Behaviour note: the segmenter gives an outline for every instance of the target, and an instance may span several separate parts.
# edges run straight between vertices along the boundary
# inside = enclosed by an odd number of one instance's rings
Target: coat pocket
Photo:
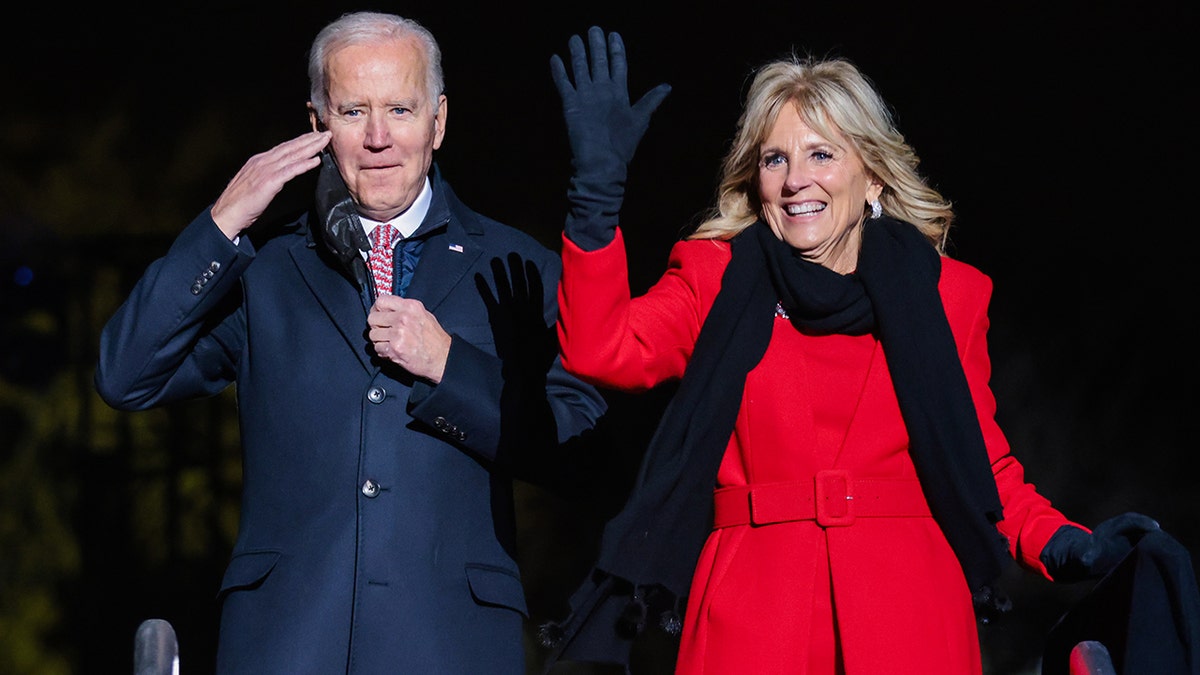
[[[515,610],[527,618],[528,613],[523,586],[519,577],[509,570],[491,566],[470,564],[465,567],[467,579],[473,597],[479,604],[505,607]]]
[[[280,551],[268,550],[245,552],[234,556],[226,568],[218,595],[218,599],[222,598],[230,592],[237,590],[250,589],[259,586],[270,573],[277,563],[281,556]]]

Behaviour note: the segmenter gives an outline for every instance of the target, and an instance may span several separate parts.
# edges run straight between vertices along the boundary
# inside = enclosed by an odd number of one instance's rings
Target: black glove
[[[1103,521],[1089,535],[1085,530],[1069,525],[1061,526],[1045,545],[1040,558],[1055,582],[1072,582],[1100,578],[1116,567],[1146,533],[1159,529],[1159,525],[1153,518],[1134,512],[1128,512]]]
[[[333,255],[347,276],[360,288],[368,291],[371,298],[375,297],[374,281],[366,266],[361,251],[370,251],[371,245],[364,232],[354,202],[330,152],[326,150],[321,153],[322,164],[319,170],[315,198],[315,208],[319,222],[309,226],[318,229],[320,240]]]
[[[609,33],[606,44],[604,31],[592,26],[588,32],[590,63],[582,38],[576,34],[569,39],[569,45],[574,86],[568,77],[563,61],[557,54],[551,57],[551,74],[561,98],[574,171],[568,190],[570,205],[565,227],[567,238],[586,250],[596,250],[612,242],[623,198],[628,164],[649,124],[650,116],[671,90],[670,85],[660,84],[631,106],[627,86],[627,65],[623,41],[618,33]]]

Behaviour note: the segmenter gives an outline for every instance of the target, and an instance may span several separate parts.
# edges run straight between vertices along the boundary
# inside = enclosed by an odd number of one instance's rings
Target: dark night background
[[[442,43],[449,100],[448,134],[436,159],[465,202],[558,248],[569,159],[547,59],[594,23],[625,36],[634,97],[665,80],[675,89],[657,113],[632,168],[624,215],[635,291],[659,276],[671,242],[708,204],[751,68],[789,51],[851,57],[876,81],[922,160],[922,170],[957,207],[951,254],[980,268],[996,281],[990,339],[1000,419],[1030,480],[1065,513],[1088,526],[1129,509],[1150,514],[1193,553],[1200,549],[1200,511],[1193,486],[1197,303],[1189,249],[1195,227],[1195,3],[1156,0],[1131,3],[743,3],[665,10],[648,3],[552,2],[550,8],[456,2],[154,7],[28,5],[7,21],[0,49],[0,474],[0,673],[129,673],[135,628],[146,617],[166,618],[178,631],[183,675],[211,670],[216,590],[236,525],[238,452],[231,396],[133,415],[108,410],[90,388],[99,329],[143,269],[219,191],[247,157],[306,131],[306,49],[319,28],[346,10],[381,8],[423,21]],[[522,487],[526,529],[523,563],[535,621],[559,615],[656,414],[664,392],[637,398],[613,395],[614,459],[605,484],[573,499]],[[1015,610],[980,630],[988,675],[1033,674],[1046,632],[1089,585],[1056,586],[1015,569],[1007,582]],[[663,648],[651,642],[640,650],[637,675],[669,671]],[[281,197],[281,205],[306,197],[302,180]]]

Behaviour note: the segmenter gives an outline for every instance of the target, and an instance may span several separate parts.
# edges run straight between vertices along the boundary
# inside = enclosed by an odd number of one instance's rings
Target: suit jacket
[[[453,338],[443,381],[435,386],[415,380],[398,366],[375,359],[366,335],[366,308],[358,290],[309,230],[311,212],[288,224],[257,247],[245,235],[235,244],[221,234],[207,209],[183,231],[164,257],[154,262],[103,330],[95,384],[104,401],[121,410],[140,410],[186,398],[211,395],[236,382],[243,451],[243,492],[239,531],[219,593],[222,610],[217,663],[219,673],[525,673],[522,623],[527,611],[515,553],[514,507],[510,481],[536,459],[591,428],[606,408],[598,392],[561,370],[553,337],[560,258],[530,236],[473,212],[459,200],[435,168],[431,173],[434,200],[421,230],[431,231],[407,296],[421,300]]]

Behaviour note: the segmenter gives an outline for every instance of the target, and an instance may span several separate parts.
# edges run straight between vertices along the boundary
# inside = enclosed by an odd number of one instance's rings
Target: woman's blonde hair
[[[723,162],[716,205],[688,239],[729,239],[759,219],[762,206],[758,190],[759,153],[761,146],[785,105],[793,105],[806,124],[828,139],[841,134],[859,155],[868,171],[884,185],[879,201],[886,215],[915,224],[943,254],[953,216],[952,205],[917,172],[918,157],[895,126],[890,109],[867,77],[846,59],[802,59],[794,55],[762,66],[753,78],[731,147]]]

